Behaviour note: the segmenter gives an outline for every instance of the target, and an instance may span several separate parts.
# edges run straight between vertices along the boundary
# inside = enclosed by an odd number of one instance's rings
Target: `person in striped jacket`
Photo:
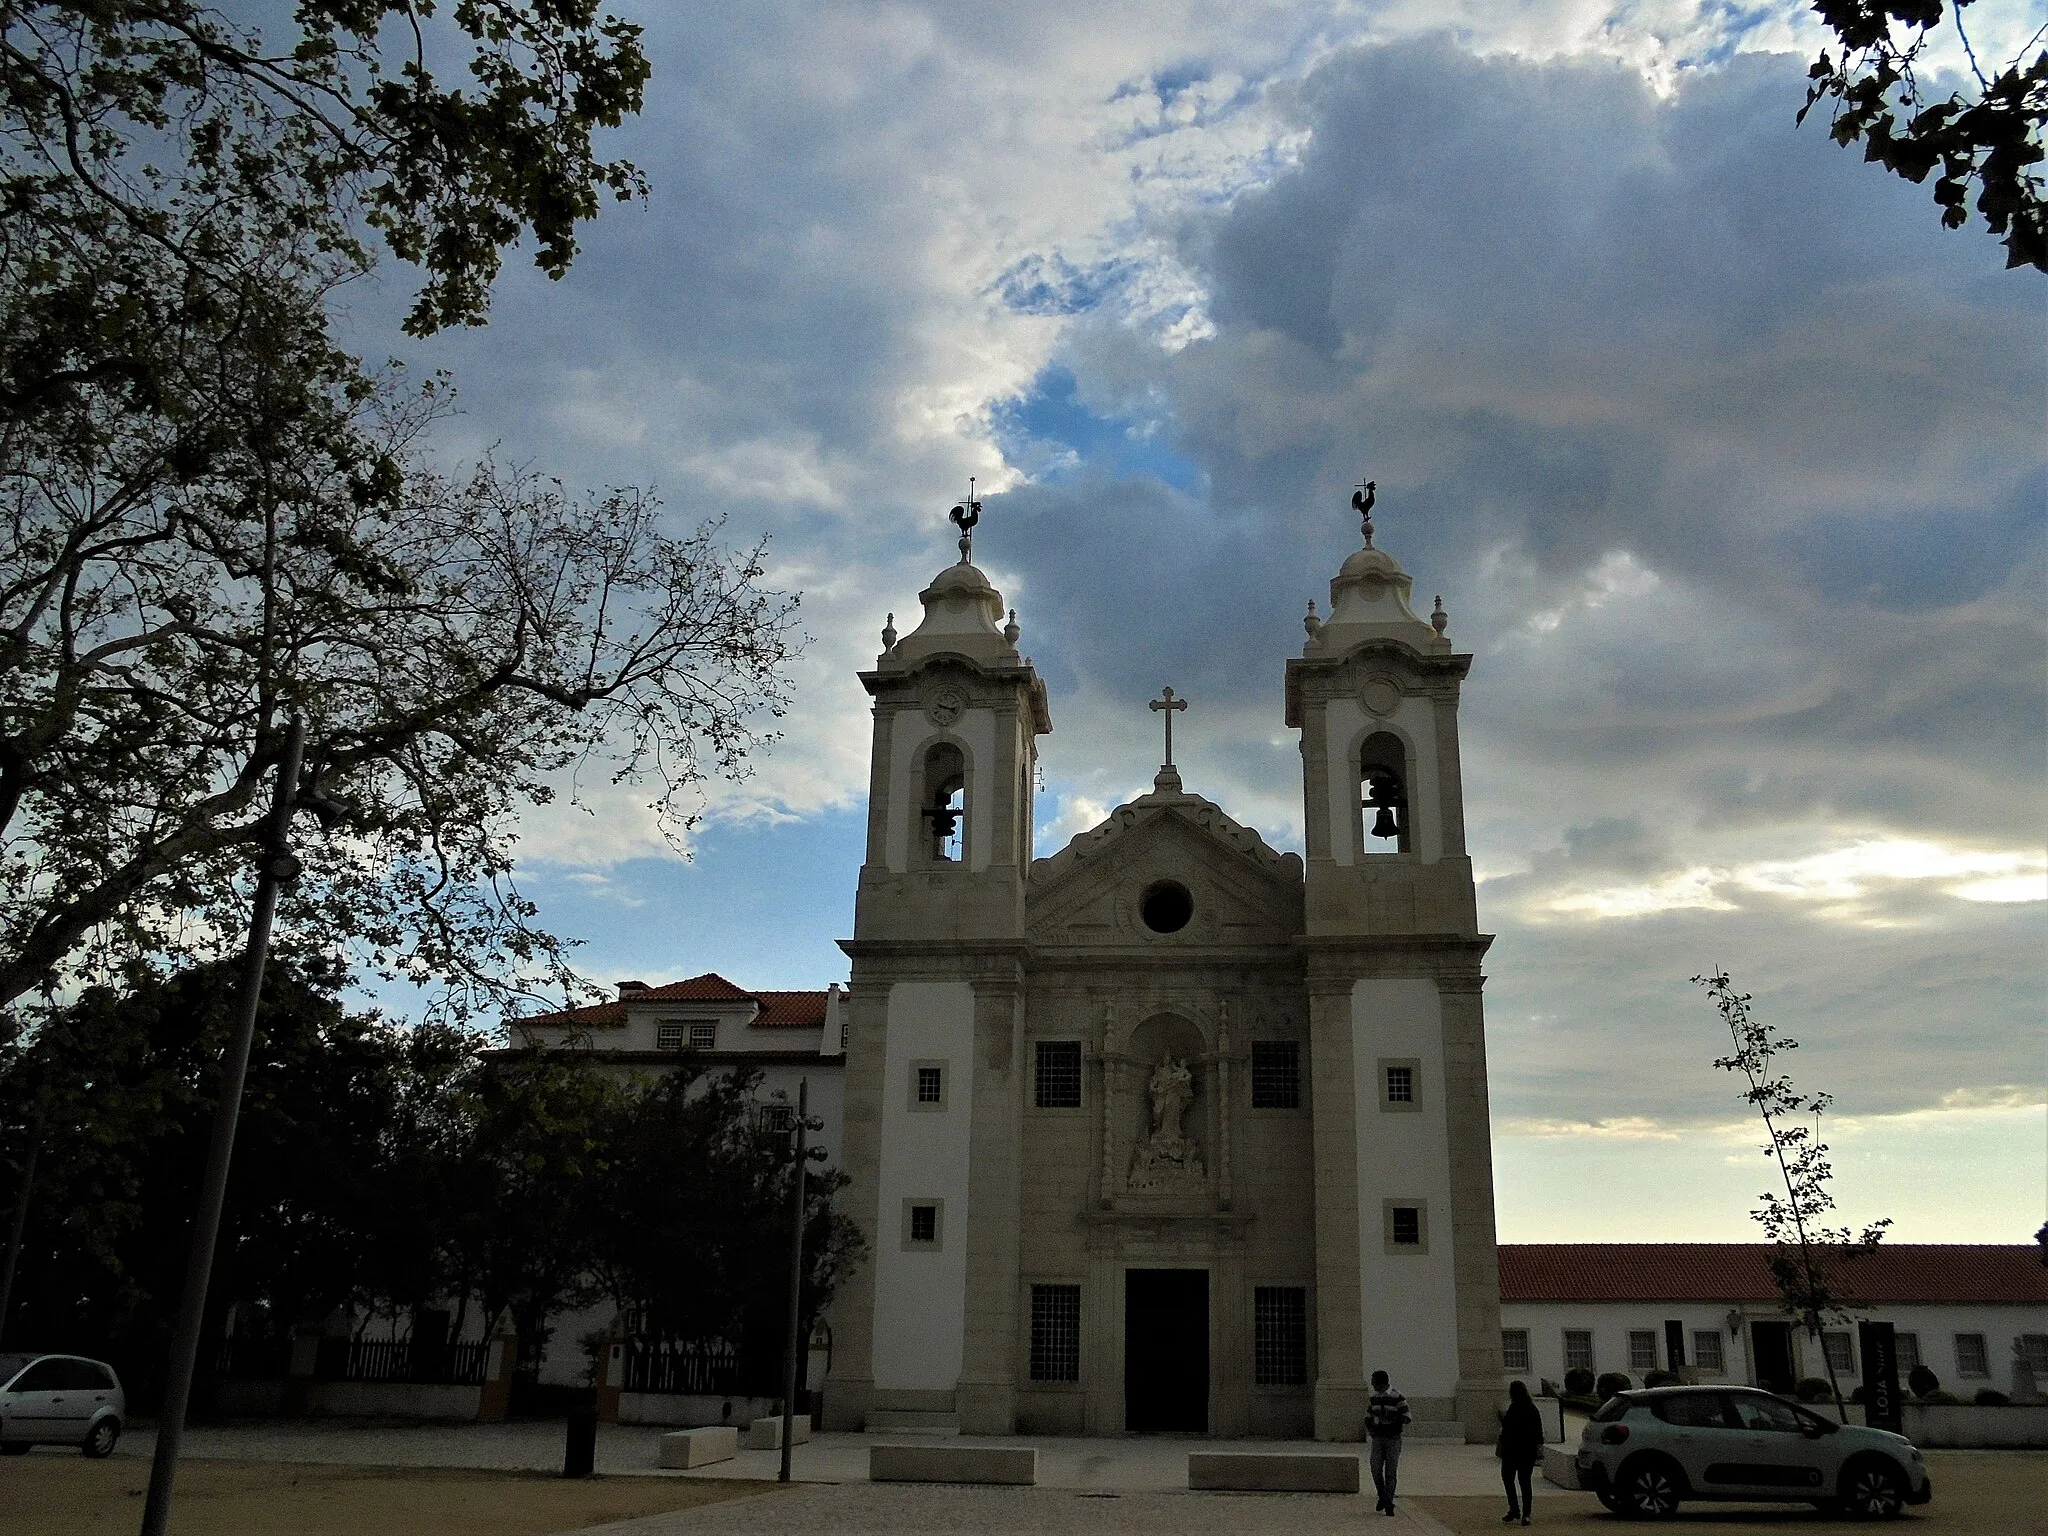
[[[1369,1464],[1377,1496],[1377,1508],[1382,1514],[1394,1515],[1396,1482],[1403,1430],[1411,1421],[1410,1411],[1404,1395],[1391,1387],[1388,1373],[1382,1370],[1371,1375],[1372,1392],[1366,1414],[1366,1429],[1370,1443]]]

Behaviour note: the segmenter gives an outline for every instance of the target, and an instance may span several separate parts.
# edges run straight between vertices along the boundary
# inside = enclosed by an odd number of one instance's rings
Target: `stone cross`
[[[1163,768],[1169,770],[1173,769],[1172,730],[1173,711],[1186,711],[1189,703],[1183,698],[1177,698],[1172,688],[1168,686],[1162,689],[1163,697],[1149,702],[1150,709],[1165,713],[1165,757]]]

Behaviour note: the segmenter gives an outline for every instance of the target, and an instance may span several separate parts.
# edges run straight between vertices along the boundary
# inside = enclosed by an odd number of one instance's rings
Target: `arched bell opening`
[[[1358,768],[1360,849],[1363,854],[1409,853],[1412,849],[1412,813],[1409,796],[1410,773],[1405,744],[1392,732],[1380,731],[1367,736],[1361,744]]]
[[[920,803],[922,845],[926,862],[939,865],[964,862],[967,809],[965,790],[966,761],[960,747],[953,743],[940,740],[929,748],[924,757]]]

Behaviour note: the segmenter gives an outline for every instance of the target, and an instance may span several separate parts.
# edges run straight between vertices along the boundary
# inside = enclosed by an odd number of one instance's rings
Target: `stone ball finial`
[[[1444,636],[1448,623],[1448,615],[1442,604],[1441,594],[1435,597],[1433,610],[1430,620],[1431,625],[1438,636]]]
[[[1008,610],[1008,620],[1002,632],[1005,640],[1014,647],[1021,634],[1021,628],[1017,621],[1015,609]]]
[[[885,652],[893,650],[898,642],[898,633],[895,627],[893,612],[889,612],[886,622],[881,634],[882,645]]]

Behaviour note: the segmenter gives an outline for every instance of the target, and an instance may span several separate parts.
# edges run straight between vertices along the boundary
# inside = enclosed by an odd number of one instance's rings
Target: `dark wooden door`
[[[1130,1269],[1126,1274],[1125,1359],[1126,1429],[1206,1433],[1209,1372],[1208,1271],[1196,1269]]]
[[[1756,1384],[1768,1390],[1790,1394],[1795,1384],[1795,1375],[1790,1324],[1779,1322],[1755,1322],[1750,1325]]]

